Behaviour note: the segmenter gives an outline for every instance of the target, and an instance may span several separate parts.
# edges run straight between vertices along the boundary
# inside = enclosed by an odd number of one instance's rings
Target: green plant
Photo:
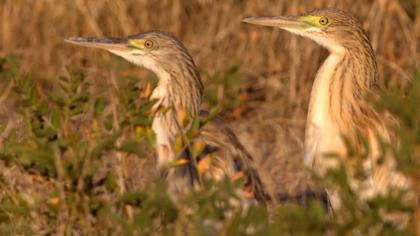
[[[336,171],[330,171],[318,180],[326,185],[335,187],[343,200],[343,207],[332,215],[328,214],[320,202],[315,200],[311,201],[304,207],[292,203],[280,205],[269,211],[266,206],[259,204],[242,205],[236,194],[239,184],[227,178],[218,182],[203,178],[202,187],[194,189],[175,204],[166,191],[167,184],[153,178],[141,187],[128,184],[131,177],[125,170],[137,161],[149,161],[153,159],[154,134],[149,127],[154,117],[150,110],[155,102],[146,100],[150,92],[145,81],[139,82],[138,78],[125,77],[118,80],[118,87],[109,87],[102,93],[87,81],[83,71],[72,72],[69,76],[58,78],[48,93],[27,75],[20,73],[18,61],[14,56],[0,59],[1,83],[13,82],[17,113],[21,119],[3,142],[1,153],[2,171],[0,175],[0,234],[5,235],[75,235],[293,235],[351,235],[356,234],[379,235],[415,235],[419,231],[418,220],[414,217],[419,211],[418,203],[405,201],[406,193],[397,191],[365,202],[359,200],[359,196],[351,190],[347,177],[349,169],[344,162]],[[384,147],[397,161],[399,169],[414,182],[419,180],[420,114],[419,110],[420,74],[407,90],[395,90],[383,96],[381,107],[390,111],[402,122],[396,132],[400,140],[399,146],[384,143]],[[407,217],[407,224],[400,228],[383,218],[385,213],[398,213]],[[195,120],[183,141],[188,143],[207,120]],[[12,181],[11,176],[21,179],[26,185]],[[133,168],[138,172],[148,171],[146,168]],[[214,110],[209,119],[219,111]],[[353,152],[355,156],[364,154]]]

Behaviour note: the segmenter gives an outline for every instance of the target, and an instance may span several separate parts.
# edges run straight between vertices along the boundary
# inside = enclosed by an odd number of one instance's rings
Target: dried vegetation
[[[20,61],[20,68],[12,75],[15,79],[1,81],[0,116],[3,131],[1,149],[16,127],[22,126],[19,108],[22,104],[21,97],[26,92],[15,93],[14,82],[24,80],[24,73],[32,76],[37,99],[35,107],[47,99],[49,105],[59,107],[57,112],[62,112],[59,101],[50,98],[59,90],[57,85],[60,75],[66,77],[63,82],[70,92],[87,98],[81,102],[68,93],[66,99],[76,99],[76,105],[90,104],[78,114],[68,114],[65,126],[90,142],[96,142],[95,136],[90,139],[85,136],[95,127],[95,121],[106,123],[108,118],[114,129],[120,128],[121,120],[131,118],[130,105],[122,94],[134,87],[147,94],[147,86],[155,81],[153,75],[107,53],[74,47],[63,43],[64,38],[74,36],[110,36],[127,35],[153,29],[173,32],[184,42],[200,68],[206,88],[205,107],[209,109],[217,105],[223,106],[223,115],[232,126],[242,142],[255,158],[266,182],[273,191],[292,196],[309,188],[316,188],[308,181],[301,164],[303,152],[303,135],[309,96],[314,75],[328,52],[313,42],[275,29],[257,27],[240,23],[245,16],[295,14],[322,7],[337,7],[351,12],[361,21],[370,38],[377,55],[381,81],[386,87],[406,89],[411,86],[410,80],[420,68],[420,3],[415,0],[359,0],[355,1],[299,0],[288,1],[268,0],[259,1],[187,0],[167,0],[157,1],[137,0],[61,1],[1,0],[0,5],[0,58],[15,54]],[[18,220],[16,224],[21,233],[31,231],[40,234],[93,234],[99,224],[90,212],[76,221],[76,214],[87,210],[73,210],[83,200],[77,198],[85,197],[90,199],[90,195],[81,194],[83,187],[75,185],[75,206],[61,204],[68,184],[81,180],[76,177],[60,175],[59,163],[51,164],[58,173],[28,168],[26,163],[1,162],[1,180],[0,201],[12,201],[8,206],[22,202],[31,208],[30,217],[35,221]],[[145,151],[150,158],[142,159],[118,150],[106,150],[104,173],[111,169],[116,176],[109,177],[105,174],[97,180],[109,183],[104,191],[112,192],[114,178],[119,190],[109,195],[103,194],[101,201],[106,201],[125,191],[144,188],[153,178],[153,154],[144,140]],[[119,222],[126,216],[132,217],[132,208],[121,207],[117,200],[116,207],[122,218],[105,220],[104,232],[111,232],[109,224],[114,221],[122,223],[114,233],[118,234],[134,226]],[[148,137],[146,127],[145,130],[125,130],[125,137]],[[74,68],[82,68],[84,72],[83,81],[77,81]],[[202,232],[187,227],[182,229],[170,229],[178,232]],[[98,100],[103,102],[102,115],[96,115]],[[64,223],[70,219],[77,227],[70,229]],[[0,221],[11,217],[0,210]],[[140,95],[137,106],[145,105]],[[152,197],[147,199],[149,206],[154,206]],[[4,63],[4,70],[14,66]],[[59,208],[52,216],[51,208]],[[118,147],[125,140],[116,140]],[[39,108],[25,107],[33,112]],[[58,192],[46,194],[45,189]],[[187,222],[181,216],[177,222]],[[132,204],[130,196],[124,200]],[[98,136],[103,135],[102,131],[99,127]],[[16,194],[20,197],[6,199]],[[36,224],[32,226],[27,225],[28,221]]]

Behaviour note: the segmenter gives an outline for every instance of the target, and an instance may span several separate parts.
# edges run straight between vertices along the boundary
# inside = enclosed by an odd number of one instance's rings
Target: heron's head
[[[293,16],[263,17],[253,17],[245,18],[243,22],[259,25],[277,27],[288,31],[311,39],[333,52],[341,52],[345,49],[355,47],[365,42],[367,38],[359,22],[352,16],[340,10],[332,9],[322,9],[309,12],[302,15]]]
[[[180,70],[184,63],[195,68],[193,60],[184,45],[172,35],[168,33],[159,31],[151,31],[125,37],[107,37],[103,38],[81,37],[76,37],[65,39],[66,42],[82,46],[103,49],[120,56],[137,65],[142,66],[156,73],[158,73],[163,70],[168,71]]]

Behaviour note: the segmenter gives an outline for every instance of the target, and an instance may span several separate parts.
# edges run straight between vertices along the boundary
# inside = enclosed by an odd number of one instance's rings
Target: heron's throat
[[[343,134],[354,141],[357,139],[357,132],[366,132],[377,124],[377,114],[372,104],[365,99],[367,94],[373,92],[376,82],[377,71],[376,67],[375,58],[370,48],[364,50],[361,49],[345,50],[344,53],[331,53],[318,72],[312,89],[306,128],[305,163],[310,166],[312,165],[316,155],[327,152],[336,152],[340,153],[343,148],[341,141]]]
[[[185,112],[194,117],[199,115],[202,93],[202,85],[198,74],[182,73],[169,72],[161,68],[159,71],[155,71],[159,78],[158,86],[152,91],[151,99],[156,99],[157,101],[154,107],[158,111],[155,116],[152,127],[156,135],[156,147],[158,155],[158,167],[163,168],[167,166],[169,162],[174,160],[176,158],[172,148],[176,138],[181,136],[186,129],[179,123],[179,114]]]

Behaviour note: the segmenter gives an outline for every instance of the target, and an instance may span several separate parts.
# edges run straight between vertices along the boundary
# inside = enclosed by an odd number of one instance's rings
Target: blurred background
[[[102,51],[76,47],[63,43],[64,38],[75,36],[120,36],[134,34],[153,29],[172,32],[183,41],[200,68],[206,91],[204,104],[207,109],[217,105],[223,108],[222,116],[230,123],[242,142],[256,159],[266,175],[272,176],[273,185],[287,192],[294,191],[307,184],[301,166],[304,128],[310,91],[315,74],[328,52],[313,42],[277,29],[258,27],[240,22],[243,17],[252,16],[299,14],[316,8],[331,7],[341,8],[354,14],[362,23],[370,38],[377,56],[381,81],[387,87],[406,87],[414,73],[420,69],[420,4],[418,0],[262,0],[255,1],[235,0],[161,0],[157,1],[143,0],[18,0],[1,0],[0,5],[0,56],[15,55],[21,60],[21,69],[31,75],[40,86],[40,94],[47,94],[59,76],[68,75],[71,69],[80,68],[86,71],[87,78],[94,86],[94,94],[106,95],[112,78],[136,77],[141,78],[154,78],[149,72],[129,64],[123,60]],[[13,108],[13,102],[1,103],[1,113],[7,115]]]

